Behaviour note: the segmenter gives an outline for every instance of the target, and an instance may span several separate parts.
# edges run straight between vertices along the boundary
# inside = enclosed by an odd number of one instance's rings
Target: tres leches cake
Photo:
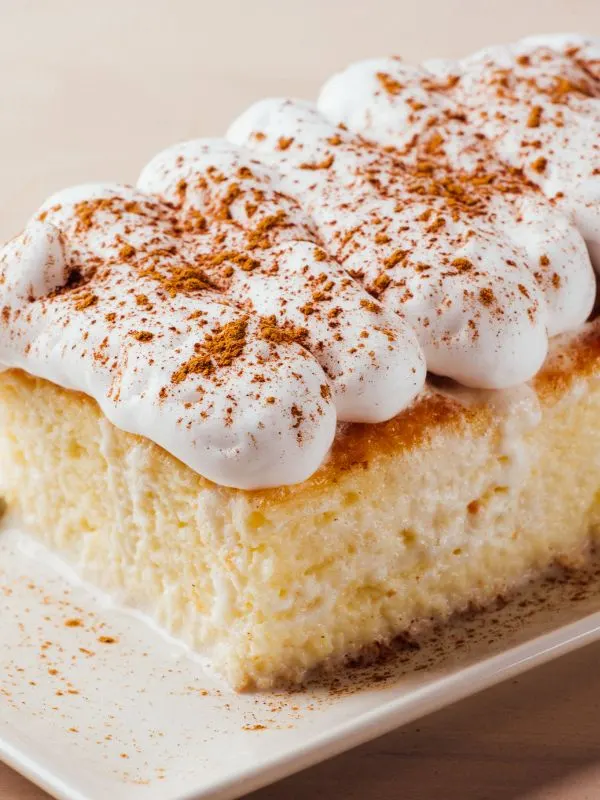
[[[415,67],[391,57],[356,64],[327,81],[316,104],[288,99],[259,101],[232,124],[225,139],[195,140],[166,149],[145,166],[136,186],[84,185],[55,194],[0,253],[0,489],[6,501],[44,543],[71,562],[81,576],[151,616],[161,627],[207,656],[235,688],[268,687],[279,681],[297,682],[316,666],[333,665],[474,604],[483,605],[559,560],[577,564],[598,534],[600,510],[600,327],[593,314],[600,254],[600,42],[568,35],[530,38],[511,46],[490,48],[461,61],[432,61]]]

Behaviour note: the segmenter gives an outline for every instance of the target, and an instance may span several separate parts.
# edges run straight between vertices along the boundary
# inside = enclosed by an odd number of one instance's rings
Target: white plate
[[[419,650],[400,650],[388,663],[367,669],[356,668],[336,680],[311,686],[301,692],[235,695],[177,646],[170,643],[134,616],[109,606],[83,586],[68,581],[51,559],[39,554],[26,535],[11,527],[0,534],[0,709],[0,755],[6,762],[58,798],[66,800],[135,800],[172,800],[237,797],[295,771],[329,757],[510,676],[600,638],[600,572],[595,564],[584,574],[539,583],[501,608],[464,618],[431,637]]]

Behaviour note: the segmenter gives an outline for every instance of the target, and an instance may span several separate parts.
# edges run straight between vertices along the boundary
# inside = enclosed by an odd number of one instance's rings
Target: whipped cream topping
[[[588,252],[600,256],[597,156],[600,137],[597,84],[600,74],[597,45],[581,38],[563,37],[489,49],[462,62],[434,62],[411,68],[392,58],[362,63],[329,80],[316,106],[300,101],[270,100],[256,104],[231,125],[227,138],[190,141],[162,151],[143,170],[136,187],[101,185],[78,186],[51,197],[19,236],[0,250],[0,363],[90,395],[114,425],[154,441],[203,476],[221,485],[250,489],[302,482],[326,459],[338,421],[378,423],[399,414],[423,388],[426,368],[471,387],[497,389],[521,384],[538,372],[547,352],[548,337],[580,326],[591,312],[596,289]],[[531,166],[530,149],[546,162]]]
[[[222,266],[205,265],[206,274],[235,301],[266,318],[272,316],[304,332],[302,342],[327,372],[339,421],[380,423],[408,405],[424,383],[425,363],[414,332],[391,310],[387,311],[321,248],[312,222],[291,198],[283,194],[280,174],[252,158],[250,153],[222,140],[198,140],[171,147],[154,158],[141,174],[137,187],[147,192],[158,194],[175,204],[180,200],[183,213],[198,213],[213,221],[212,228],[224,251],[252,252],[253,266],[231,264],[231,275],[223,282]]]
[[[265,160],[279,168],[287,192],[295,195],[310,214],[327,249],[387,307],[400,313],[416,330],[430,370],[473,387],[502,389],[526,381],[541,367],[547,351],[547,337],[581,324],[589,315],[594,298],[595,280],[582,236],[563,214],[556,212],[531,183],[507,170],[490,174],[485,161],[473,170],[456,173],[430,159],[412,165],[328,122],[313,105],[301,101],[269,100],[258,102],[233,123],[227,136],[235,142],[252,148]],[[430,140],[440,134],[429,132],[429,150],[435,149]]]
[[[487,165],[488,172],[500,173],[507,168],[521,170],[524,177],[542,190],[553,206],[571,219],[587,241],[592,256],[600,269],[600,41],[567,34],[527,38],[513,45],[487,48],[463,60],[429,60],[421,66],[408,65],[396,58],[375,59],[358,63],[331,78],[322,89],[318,105],[323,116],[381,144],[396,146],[402,159],[413,163],[433,156],[453,169],[473,169],[478,164]],[[437,144],[434,154],[426,149],[433,136]]]

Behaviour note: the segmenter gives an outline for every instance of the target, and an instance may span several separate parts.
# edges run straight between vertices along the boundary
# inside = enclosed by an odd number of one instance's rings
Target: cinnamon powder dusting
[[[539,127],[541,121],[542,111],[542,107],[536,104],[531,110],[526,124],[528,128],[535,128]]]
[[[190,375],[199,374],[210,376],[214,371],[216,367],[227,367],[232,365],[234,361],[242,355],[246,344],[246,332],[249,318],[245,317],[217,327],[212,333],[207,335],[204,341],[197,345],[198,354],[193,356],[172,374],[172,384],[179,384],[186,380]]]
[[[479,293],[479,298],[482,304],[487,307],[491,306],[495,301],[495,296],[493,290],[490,288],[482,288]]]
[[[544,173],[546,169],[548,162],[546,157],[540,156],[530,164],[532,168],[536,173],[540,174]]]
[[[124,244],[121,248],[119,252],[120,257],[126,260],[132,258],[135,254],[135,248],[130,244]]]
[[[91,292],[86,292],[77,299],[74,304],[75,311],[82,311],[87,309],[93,306],[97,303],[98,299],[97,295]]]
[[[259,332],[262,339],[273,344],[289,344],[294,343],[303,344],[308,334],[308,330],[303,327],[299,327],[287,324],[282,325],[278,325],[275,315],[260,318]]]
[[[322,384],[320,388],[320,393],[323,400],[328,401],[330,400],[332,395],[330,386],[327,384]]]
[[[398,95],[404,88],[403,84],[393,78],[390,74],[383,72],[377,72],[376,77],[379,83],[388,94],[392,96]]]
[[[258,223],[254,229],[248,232],[247,237],[247,246],[249,250],[258,249],[268,249],[272,244],[269,234],[274,229],[286,226],[286,211],[280,210],[274,214],[268,215]]]
[[[148,331],[142,331],[132,330],[129,335],[131,336],[139,342],[146,343],[152,341],[154,337],[154,334]]]
[[[194,293],[204,291],[215,287],[204,272],[194,267],[187,265],[173,267],[168,275],[163,274],[153,266],[145,269],[140,272],[141,276],[152,278],[156,280],[162,285],[169,295],[174,296],[180,293]]]
[[[373,313],[381,313],[382,309],[377,303],[363,298],[360,302],[361,307]]]
[[[331,154],[327,156],[320,162],[304,162],[299,165],[300,169],[309,170],[322,170],[329,169],[333,165],[334,161],[334,156],[335,155]]]
[[[392,279],[385,273],[380,273],[375,279],[371,288],[372,293],[377,296],[381,295],[390,284]]]
[[[460,272],[468,272],[472,270],[473,266],[472,262],[468,259],[464,257],[455,258],[452,262],[452,266]]]

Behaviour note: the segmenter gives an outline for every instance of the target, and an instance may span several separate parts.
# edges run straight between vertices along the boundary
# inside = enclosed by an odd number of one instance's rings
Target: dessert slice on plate
[[[0,255],[0,488],[6,501],[45,544],[66,558],[82,576],[152,617],[160,626],[204,654],[236,689],[300,680],[314,667],[335,665],[473,604],[485,604],[558,560],[579,561],[593,542],[600,516],[600,326],[591,317],[597,291],[592,262],[600,251],[600,87],[597,46],[581,38],[526,40],[458,63],[409,68],[394,59],[364,63],[329,81],[317,105],[283,99],[258,103],[232,124],[227,139],[191,141],[160,153],[142,172],[137,187],[90,184],[54,195]],[[506,142],[531,135],[540,139],[514,149]],[[544,169],[530,166],[531,147],[545,160]]]

